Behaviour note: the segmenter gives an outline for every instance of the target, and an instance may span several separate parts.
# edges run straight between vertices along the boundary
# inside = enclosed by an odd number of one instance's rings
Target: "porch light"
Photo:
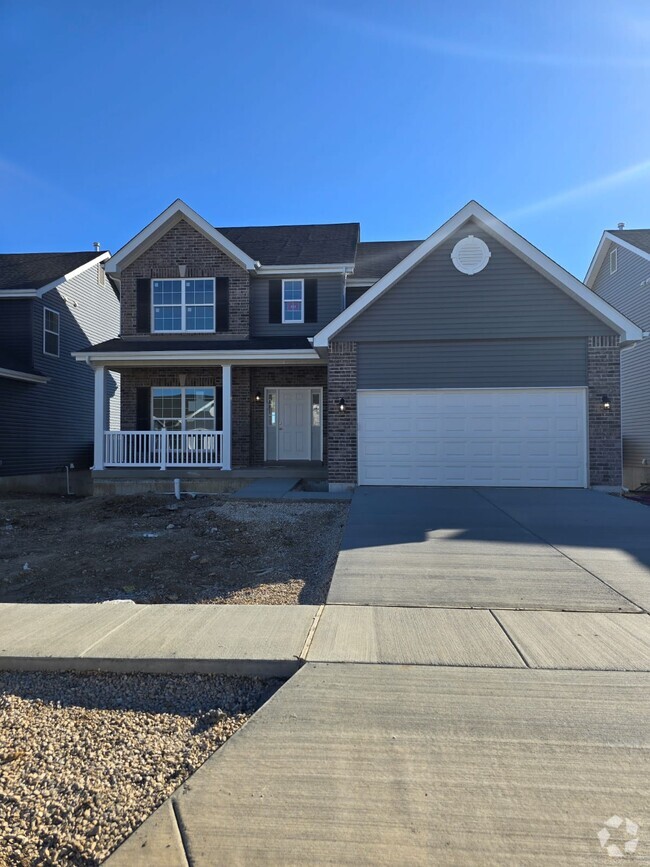
[[[341,412],[345,411],[347,407],[346,406],[345,400],[342,396],[339,401],[339,408]]]
[[[258,390],[255,394],[254,398],[256,402],[260,402],[262,398],[261,392]]]
[[[609,397],[605,394],[603,394],[601,398],[601,406],[603,410],[608,411],[611,409],[611,402]]]

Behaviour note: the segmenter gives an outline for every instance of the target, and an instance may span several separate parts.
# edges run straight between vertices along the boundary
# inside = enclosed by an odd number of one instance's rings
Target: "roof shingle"
[[[360,229],[359,223],[353,223],[302,225],[237,227],[216,228],[224,235],[252,258],[264,265],[300,265],[346,263],[353,263]]]
[[[60,278],[98,256],[97,251],[89,251],[62,253],[12,253],[0,254],[0,291],[27,289],[38,289]]]
[[[650,253],[650,229],[625,229],[623,230],[609,230],[609,233],[631,244],[644,252]]]
[[[377,279],[383,276],[423,242],[418,240],[396,241],[362,242],[358,244],[354,274],[354,278],[370,278]]]

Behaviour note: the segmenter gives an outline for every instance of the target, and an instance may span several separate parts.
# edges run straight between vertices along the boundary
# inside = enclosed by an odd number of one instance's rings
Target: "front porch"
[[[220,478],[235,486],[238,479],[264,478],[272,475],[326,478],[327,428],[327,368],[322,364],[282,365],[222,364],[211,366],[160,366],[120,367],[121,421],[119,430],[106,429],[105,367],[97,367],[95,373],[95,453],[93,479],[113,482],[129,478],[141,484],[147,479],[183,478],[201,480]]]

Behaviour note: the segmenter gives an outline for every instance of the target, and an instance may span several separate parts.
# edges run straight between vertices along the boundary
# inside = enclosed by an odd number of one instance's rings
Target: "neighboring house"
[[[216,229],[179,199],[113,256],[105,267],[122,289],[121,337],[76,353],[78,359],[95,367],[97,379],[95,479],[141,478],[147,466],[152,486],[158,469],[182,478],[266,473],[265,467],[284,467],[293,475],[320,464],[332,488],[357,484],[418,485],[621,486],[619,348],[642,337],[640,328],[473,201],[424,241],[359,243],[359,224]],[[104,368],[121,371],[122,430],[109,432],[103,412]]]
[[[116,336],[119,331],[119,301],[114,288],[105,274],[103,265],[110,253],[86,252],[0,254],[0,489],[61,490],[63,468],[73,464],[76,469],[90,468],[93,455],[93,413],[94,375],[90,368],[75,361],[71,353],[89,342],[96,342]],[[107,424],[119,427],[119,399],[116,375],[108,376],[105,390]]]
[[[594,292],[617,308],[646,331],[650,331],[650,229],[628,230],[622,228],[604,232],[584,281]],[[624,350],[621,357],[624,484],[633,489],[644,483],[650,483],[650,340],[643,341]]]

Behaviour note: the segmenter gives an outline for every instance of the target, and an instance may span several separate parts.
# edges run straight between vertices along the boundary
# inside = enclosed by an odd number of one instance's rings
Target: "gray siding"
[[[251,312],[250,325],[252,337],[273,336],[313,336],[339,314],[342,309],[344,284],[342,275],[320,275],[316,278],[318,283],[317,291],[318,299],[318,323],[285,323],[273,324],[269,323],[269,278],[252,278],[250,285],[250,296]],[[302,275],[277,275],[271,279],[280,279],[301,278]]]
[[[486,388],[583,386],[587,384],[587,349],[586,338],[551,338],[543,339],[447,342],[363,343],[358,346],[358,388]]]
[[[624,484],[632,488],[650,480],[650,339],[645,339],[635,347],[623,350],[621,357]],[[641,286],[643,280],[650,278],[650,262],[628,250],[618,246],[618,268],[614,274],[609,274],[609,252],[610,247],[594,283],[594,290],[605,299],[646,330],[650,330],[650,285]],[[649,465],[642,464],[644,458]]]
[[[32,384],[0,379],[0,414],[3,420],[0,426],[0,475],[55,472],[71,462],[78,468],[89,467],[92,461],[94,374],[88,366],[72,359],[71,352],[117,335],[119,326],[119,304],[108,281],[102,287],[97,284],[96,269],[92,267],[62,287],[66,301],[58,290],[49,291],[42,299],[30,300],[32,327],[23,333],[23,339],[31,348],[34,368],[51,379],[47,384]],[[45,307],[55,310],[60,314],[60,353],[58,358],[43,354],[43,311]],[[108,391],[113,407],[117,396],[115,382],[109,374]]]
[[[32,367],[32,346],[30,338],[31,330],[31,316],[32,304],[29,299],[8,299],[0,301],[0,350],[6,353],[28,369]]]
[[[499,243],[476,226],[468,225],[429,256],[336,336],[342,340],[367,341],[390,340],[462,340],[525,337],[587,336],[613,333],[609,327]],[[491,259],[484,270],[473,276],[463,275],[455,269],[450,257],[454,244],[469,233],[482,238],[491,250]]]
[[[347,287],[345,293],[345,307],[347,308],[366,292],[370,286],[366,287]]]

